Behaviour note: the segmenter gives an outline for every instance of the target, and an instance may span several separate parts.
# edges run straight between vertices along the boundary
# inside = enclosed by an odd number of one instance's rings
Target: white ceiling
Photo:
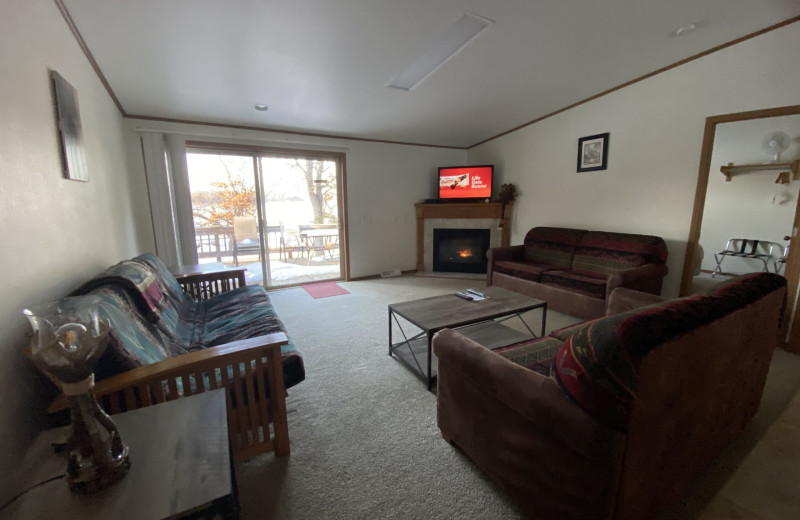
[[[79,31],[128,115],[243,125],[372,139],[467,147],[663,67],[800,14],[800,0],[225,0],[63,0]],[[385,87],[393,77],[420,56],[433,39],[467,10],[496,22],[410,93]],[[678,38],[671,34],[677,27],[695,23],[699,29]],[[269,105],[267,113],[253,110],[255,102]]]

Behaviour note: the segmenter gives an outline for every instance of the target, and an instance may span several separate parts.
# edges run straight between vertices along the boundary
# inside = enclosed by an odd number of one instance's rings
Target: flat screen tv
[[[440,167],[438,175],[439,179],[439,200],[478,200],[491,199],[492,193],[493,165],[482,165],[478,166],[466,166]]]

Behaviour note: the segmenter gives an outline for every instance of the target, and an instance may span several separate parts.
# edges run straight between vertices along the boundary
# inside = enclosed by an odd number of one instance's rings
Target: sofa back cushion
[[[157,362],[172,356],[185,353],[185,350],[175,343],[155,324],[146,319],[129,291],[118,285],[106,284],[96,288],[89,293],[99,298],[99,315],[109,321],[109,343],[96,367],[95,375],[98,380],[141,366]]]
[[[640,266],[649,263],[665,264],[668,252],[666,245],[662,238],[650,235],[590,231],[584,234],[576,248],[571,268],[577,273],[591,275],[610,275],[621,270]]]
[[[160,315],[162,328],[169,330],[178,330],[181,319],[193,315],[196,302],[184,293],[183,289],[158,256],[151,253],[146,253],[136,257],[132,260],[146,267],[154,276],[164,295],[164,303]]]
[[[630,413],[636,402],[638,389],[637,370],[640,361],[652,350],[664,343],[721,318],[786,286],[785,278],[771,273],[752,273],[719,285],[705,293],[661,303],[594,321],[568,338],[556,356],[555,369],[556,379],[568,395],[580,406],[598,420],[615,429],[626,430]]]
[[[122,261],[110,267],[84,284],[71,294],[80,295],[86,294],[99,287],[107,285],[113,285],[128,292],[133,302],[147,319],[152,322],[158,321],[165,301],[164,295],[157,281],[155,276],[149,268],[137,262],[131,261]]]
[[[528,232],[524,241],[524,258],[526,262],[532,262],[567,269],[571,267],[576,247],[586,232],[585,230],[550,227],[535,227]]]

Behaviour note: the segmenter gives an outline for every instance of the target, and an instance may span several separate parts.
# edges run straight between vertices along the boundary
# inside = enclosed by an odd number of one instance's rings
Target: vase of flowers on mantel
[[[502,204],[501,213],[500,225],[499,226],[501,229],[503,226],[503,220],[502,216],[505,215],[505,206],[508,204],[513,202],[516,198],[517,194],[515,185],[510,183],[506,183],[501,185],[497,198],[497,201]]]

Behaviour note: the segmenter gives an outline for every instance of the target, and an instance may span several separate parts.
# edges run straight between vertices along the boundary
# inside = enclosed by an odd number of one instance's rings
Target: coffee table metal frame
[[[502,289],[489,287],[484,290],[487,300],[471,301],[461,299],[453,293],[424,299],[392,304],[388,305],[389,329],[389,355],[395,357],[425,382],[428,390],[432,389],[435,376],[432,372],[432,338],[440,330],[447,328],[463,330],[477,324],[486,324],[490,327],[499,327],[493,331],[500,331],[499,326],[518,335],[514,340],[504,343],[507,345],[515,342],[537,337],[522,315],[531,310],[542,309],[540,336],[545,336],[547,302]],[[426,301],[431,303],[435,300],[443,306],[447,306],[457,314],[462,311],[465,318],[441,321],[435,325],[426,324],[426,317],[416,316],[407,309],[398,309],[412,303]],[[502,298],[507,295],[525,298],[529,302],[494,312],[480,313],[480,304],[494,298]],[[420,360],[412,347],[412,342],[426,337],[427,347],[426,371],[420,364]],[[526,336],[503,325],[501,323],[514,318],[519,319],[531,336]],[[398,317],[399,317],[421,330],[409,338]],[[404,339],[395,344],[393,340],[393,321]],[[412,363],[399,353],[405,346],[411,354]],[[497,344],[486,348],[497,348],[505,345]]]

